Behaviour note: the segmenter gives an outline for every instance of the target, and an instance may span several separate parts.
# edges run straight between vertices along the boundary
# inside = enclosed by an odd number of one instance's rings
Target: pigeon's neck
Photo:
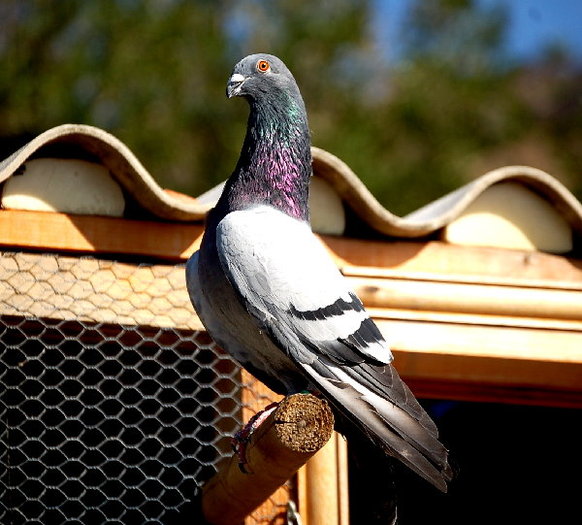
[[[229,211],[246,208],[258,204],[266,204],[272,206],[297,219],[308,221],[308,201],[309,181],[312,169],[311,164],[310,138],[305,109],[301,98],[297,101],[290,97],[284,101],[278,100],[259,103],[251,103],[251,107],[246,136],[238,163],[224,190]]]

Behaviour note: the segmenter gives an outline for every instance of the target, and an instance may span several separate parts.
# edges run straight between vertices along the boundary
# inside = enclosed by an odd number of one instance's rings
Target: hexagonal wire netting
[[[2,387],[0,394],[0,524],[120,523],[131,524],[180,522],[199,484],[213,473],[216,463],[230,451],[229,437],[241,424],[241,373],[235,364],[204,333],[188,327],[193,317],[183,280],[183,266],[137,265],[94,259],[4,252],[0,257],[0,380]]]

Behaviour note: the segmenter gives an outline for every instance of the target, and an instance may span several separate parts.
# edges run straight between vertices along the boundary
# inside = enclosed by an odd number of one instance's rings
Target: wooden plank
[[[382,308],[474,314],[580,321],[578,328],[582,330],[582,292],[575,290],[513,286],[486,285],[436,281],[420,281],[412,279],[382,279],[357,277],[350,279],[351,285],[368,308]]]
[[[337,441],[335,437],[305,465],[306,473],[305,481],[306,485],[306,501],[300,502],[299,511],[305,521],[305,525],[339,525],[339,515],[340,507],[338,499],[338,495],[337,448]],[[320,504],[325,501],[325,505]]]
[[[349,502],[347,452],[347,441],[335,432],[330,441],[298,472],[298,493],[299,511],[304,525],[349,525]],[[320,505],[323,500],[326,505]]]
[[[421,242],[417,241],[396,241],[392,242],[363,240],[327,236],[323,238],[341,270],[348,275],[355,275],[367,277],[403,276],[436,280],[444,276],[446,280],[462,282],[522,284],[545,286],[550,280],[554,287],[563,286],[568,289],[573,286],[577,289],[582,289],[582,260],[547,253],[493,248],[458,246],[438,241]]]
[[[475,357],[495,358],[500,360],[500,370],[504,370],[501,366],[502,361],[512,359],[525,362],[558,363],[575,370],[575,365],[582,366],[582,332],[559,330],[545,330],[513,327],[478,325],[468,325],[411,320],[377,319],[376,322],[393,349],[414,353],[442,355],[452,355],[466,358]],[[582,387],[582,377],[565,372],[562,382],[564,387]],[[543,375],[535,381],[546,381],[550,379],[540,370]],[[468,369],[461,372],[467,374],[472,366],[469,359],[467,363]],[[454,369],[448,372],[453,373]]]
[[[574,280],[569,281],[544,278],[533,279],[522,276],[472,274],[463,274],[455,273],[445,274],[433,273],[429,270],[421,271],[405,271],[398,268],[392,269],[388,268],[344,266],[339,268],[346,277],[359,277],[368,279],[381,278],[411,280],[420,282],[424,281],[435,282],[449,282],[469,284],[506,286],[517,286],[535,288],[546,288],[582,291],[582,282],[575,273],[571,273]],[[577,261],[571,258],[566,261]]]
[[[338,477],[337,481],[338,485],[339,519],[339,525],[349,525],[350,521],[349,516],[349,482],[348,459],[348,449],[347,442],[340,434],[335,434],[337,455],[336,456]]]
[[[451,324],[413,321],[378,320],[378,325],[391,344],[395,358],[394,365],[416,394],[422,397],[520,403],[534,403],[557,406],[582,406],[582,333],[578,332]]]
[[[33,250],[132,255],[175,260],[184,260],[198,248],[203,231],[202,224],[187,224],[156,221],[142,221],[95,216],[73,215],[61,213],[7,210],[1,210],[0,215],[0,246],[24,248]]]
[[[582,260],[544,253],[451,245],[437,241],[422,242],[408,241],[389,242],[353,239],[343,237],[323,236],[324,241],[343,272],[349,275],[368,277],[393,277],[438,279],[443,277],[459,282],[522,284],[546,286],[548,281],[555,287],[582,289]],[[24,248],[38,250],[139,255],[175,260],[185,260],[198,248],[203,231],[202,223],[192,224],[134,220],[95,216],[72,215],[60,213],[11,210],[0,210],[0,246]]]
[[[546,330],[581,331],[581,321],[562,319],[549,319],[541,317],[527,317],[507,316],[491,314],[477,314],[458,312],[419,310],[409,310],[402,308],[379,308],[366,306],[368,313],[375,319],[386,319],[431,322],[502,327],[534,328]]]

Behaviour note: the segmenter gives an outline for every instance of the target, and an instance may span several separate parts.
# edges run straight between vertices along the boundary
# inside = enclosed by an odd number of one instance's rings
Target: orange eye
[[[256,67],[258,71],[264,73],[270,70],[270,65],[268,61],[266,60],[259,60],[257,63]]]

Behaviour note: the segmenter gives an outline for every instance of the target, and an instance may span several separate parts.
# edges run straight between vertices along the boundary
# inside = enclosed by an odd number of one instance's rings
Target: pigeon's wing
[[[310,347],[307,355],[321,353],[339,364],[370,361],[380,364],[390,363],[392,357],[387,345],[376,326],[370,319],[358,297],[347,286],[346,281],[306,223],[294,219],[267,206],[247,211],[239,211],[228,214],[217,227],[216,243],[218,255],[226,275],[244,299],[246,305],[267,327],[274,323],[283,323]]]
[[[390,364],[392,356],[381,334],[321,244],[311,232],[307,225],[269,207],[263,206],[229,213],[218,225],[216,231],[216,246],[222,268],[249,314],[255,318],[259,329],[269,334],[275,344],[291,358],[333,405],[388,452],[396,456],[421,475],[442,489],[446,490],[447,452],[438,440],[436,427]]]

